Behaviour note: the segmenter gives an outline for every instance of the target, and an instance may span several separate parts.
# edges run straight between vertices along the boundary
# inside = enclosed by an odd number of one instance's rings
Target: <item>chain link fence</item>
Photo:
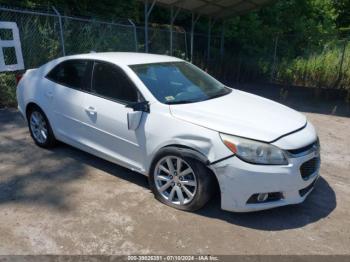
[[[338,89],[346,89],[350,88],[350,43],[348,39],[338,39],[333,36],[325,36],[315,41],[306,41],[302,39],[298,39],[293,35],[275,37],[274,43],[275,48],[271,70],[271,81],[279,83],[292,83],[299,86],[307,86]],[[290,46],[295,46],[300,48],[291,49]]]
[[[0,21],[12,22],[16,22],[19,30],[24,64],[25,68],[32,68],[44,63],[49,60],[58,57],[62,55],[62,47],[59,40],[59,20],[55,15],[43,13],[34,13],[29,11],[0,9]],[[16,72],[0,72],[0,86],[1,90],[0,95],[0,104],[14,103],[15,99],[15,76]],[[13,64],[17,63],[13,49],[7,48],[8,52],[3,47],[5,64]],[[6,31],[1,29],[0,34],[0,40],[10,40],[11,36],[5,37]]]
[[[287,85],[347,90],[350,94],[350,37],[339,39],[338,35],[332,35],[314,36],[309,39],[304,39],[294,35],[285,35],[281,36],[277,36],[268,41],[254,45],[249,45],[249,48],[231,43],[229,48],[226,46],[224,59],[220,61],[220,56],[212,51],[212,59],[207,63],[203,59],[206,54],[197,57],[195,63],[205,67],[210,72],[224,81],[229,83],[240,82],[264,82]],[[218,52],[218,48],[214,48],[214,51]]]
[[[0,7],[0,21],[16,23],[19,31],[22,52],[25,69],[35,68],[55,58],[65,55],[69,55],[94,51],[98,52],[119,51],[134,51],[138,48],[136,40],[136,28],[133,23],[127,24],[120,24],[86,19],[74,17],[62,16],[54,12],[49,13]],[[0,72],[0,104],[5,105],[15,105],[15,75],[19,72],[13,71],[11,72]],[[16,56],[13,48],[3,48],[5,64],[16,64]],[[11,40],[11,34],[5,30],[0,30],[0,40]]]
[[[339,40],[337,36],[310,37],[310,39],[303,39],[294,35],[277,36],[264,42],[246,45],[232,39],[226,44],[224,56],[221,47],[220,36],[212,35],[210,41],[209,57],[208,52],[208,34],[194,33],[194,46],[193,63],[206,70],[226,83],[263,81],[273,83],[304,86],[337,88],[350,90],[350,44],[349,39]],[[135,26],[131,20],[127,20],[123,23],[108,22],[61,15],[54,9],[47,12],[0,7],[0,21],[14,22],[18,25],[25,69],[35,68],[57,57],[79,53],[117,51],[133,51],[141,52],[145,51],[144,26]],[[149,53],[170,54],[170,29],[154,25],[149,27]],[[15,105],[15,76],[17,72],[0,72],[0,105]],[[190,44],[191,34],[180,28],[174,27],[173,34],[173,55],[188,60],[190,59]],[[16,63],[16,57],[12,48],[2,48],[6,65]],[[0,40],[11,40],[11,35],[7,30],[0,30]]]
[[[69,55],[81,53],[87,53],[91,51],[99,52],[120,51],[135,51],[135,47],[134,30],[133,26],[127,25],[118,25],[109,23],[86,20],[82,20],[77,18],[63,18],[63,35],[65,51],[66,55]]]
[[[137,26],[130,20],[126,20],[126,23],[115,23],[61,15],[58,11],[53,8],[51,12],[47,12],[32,10],[16,9],[0,6],[0,21],[9,22],[15,22],[18,26],[23,56],[24,65],[24,69],[35,68],[55,58],[65,55],[71,55],[80,53],[118,51],[142,52],[145,50],[144,37],[144,27]],[[170,29],[154,27],[149,27],[149,49],[151,53],[166,54],[170,55]],[[15,75],[19,72],[13,71],[11,72],[0,72],[0,104],[5,105],[15,105]],[[175,27],[173,31],[173,55],[185,59],[189,59],[189,38],[185,31]],[[12,64],[16,63],[16,56],[11,48],[3,48],[5,64]],[[12,36],[4,30],[0,30],[0,40],[6,40]],[[205,48],[197,47],[196,52],[200,56]]]

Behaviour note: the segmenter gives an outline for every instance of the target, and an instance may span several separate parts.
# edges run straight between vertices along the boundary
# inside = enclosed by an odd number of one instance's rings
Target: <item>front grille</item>
[[[313,188],[315,184],[317,179],[315,179],[310,185],[300,190],[299,191],[300,196],[302,197],[306,194]]]
[[[307,161],[301,165],[300,170],[301,175],[304,180],[307,180],[312,174],[316,172],[319,167],[320,162],[320,158],[319,160],[318,156]]]

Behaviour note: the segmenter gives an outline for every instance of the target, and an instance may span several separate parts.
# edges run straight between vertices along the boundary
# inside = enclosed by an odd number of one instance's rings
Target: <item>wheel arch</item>
[[[171,144],[164,146],[157,151],[153,157],[148,169],[148,174],[151,172],[159,155],[165,150],[172,150],[177,153],[178,153],[185,158],[191,158],[196,160],[200,162],[205,166],[208,171],[208,173],[212,178],[214,182],[213,185],[215,191],[220,192],[220,188],[218,180],[215,173],[214,172],[210,167],[210,162],[209,160],[204,154],[197,150],[189,146],[184,145],[180,144]]]
[[[55,137],[57,137],[57,135],[54,127],[52,123],[52,121],[50,121],[49,116],[45,111],[42,106],[41,106],[35,101],[30,101],[26,104],[25,109],[25,119],[29,124],[28,119],[28,115],[31,109],[36,108],[37,108],[42,111],[46,118],[50,126]]]
[[[34,108],[39,108],[45,115],[45,112],[43,110],[37,103],[33,102],[28,102],[25,108],[26,119],[27,118],[28,120],[28,115],[31,109],[32,110]]]

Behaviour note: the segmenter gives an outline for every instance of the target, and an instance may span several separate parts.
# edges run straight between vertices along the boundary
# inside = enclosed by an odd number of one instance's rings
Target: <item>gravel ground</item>
[[[166,206],[155,200],[148,187],[146,178],[130,171],[63,144],[52,150],[44,150],[34,146],[27,129],[18,112],[13,109],[0,109],[0,255],[13,254],[219,254],[350,254],[350,119],[347,113],[331,106],[326,110],[316,104],[301,108],[294,102],[290,103],[293,107],[306,112],[307,116],[317,128],[321,142],[321,153],[322,157],[321,176],[314,191],[303,204],[254,213],[238,214],[220,210],[220,201],[217,196],[203,209],[194,213],[182,212]]]

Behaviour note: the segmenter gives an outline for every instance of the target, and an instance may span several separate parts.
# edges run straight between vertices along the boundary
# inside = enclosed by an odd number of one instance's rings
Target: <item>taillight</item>
[[[18,84],[22,78],[23,76],[23,74],[16,74],[15,79],[16,77],[16,85],[18,85]]]

